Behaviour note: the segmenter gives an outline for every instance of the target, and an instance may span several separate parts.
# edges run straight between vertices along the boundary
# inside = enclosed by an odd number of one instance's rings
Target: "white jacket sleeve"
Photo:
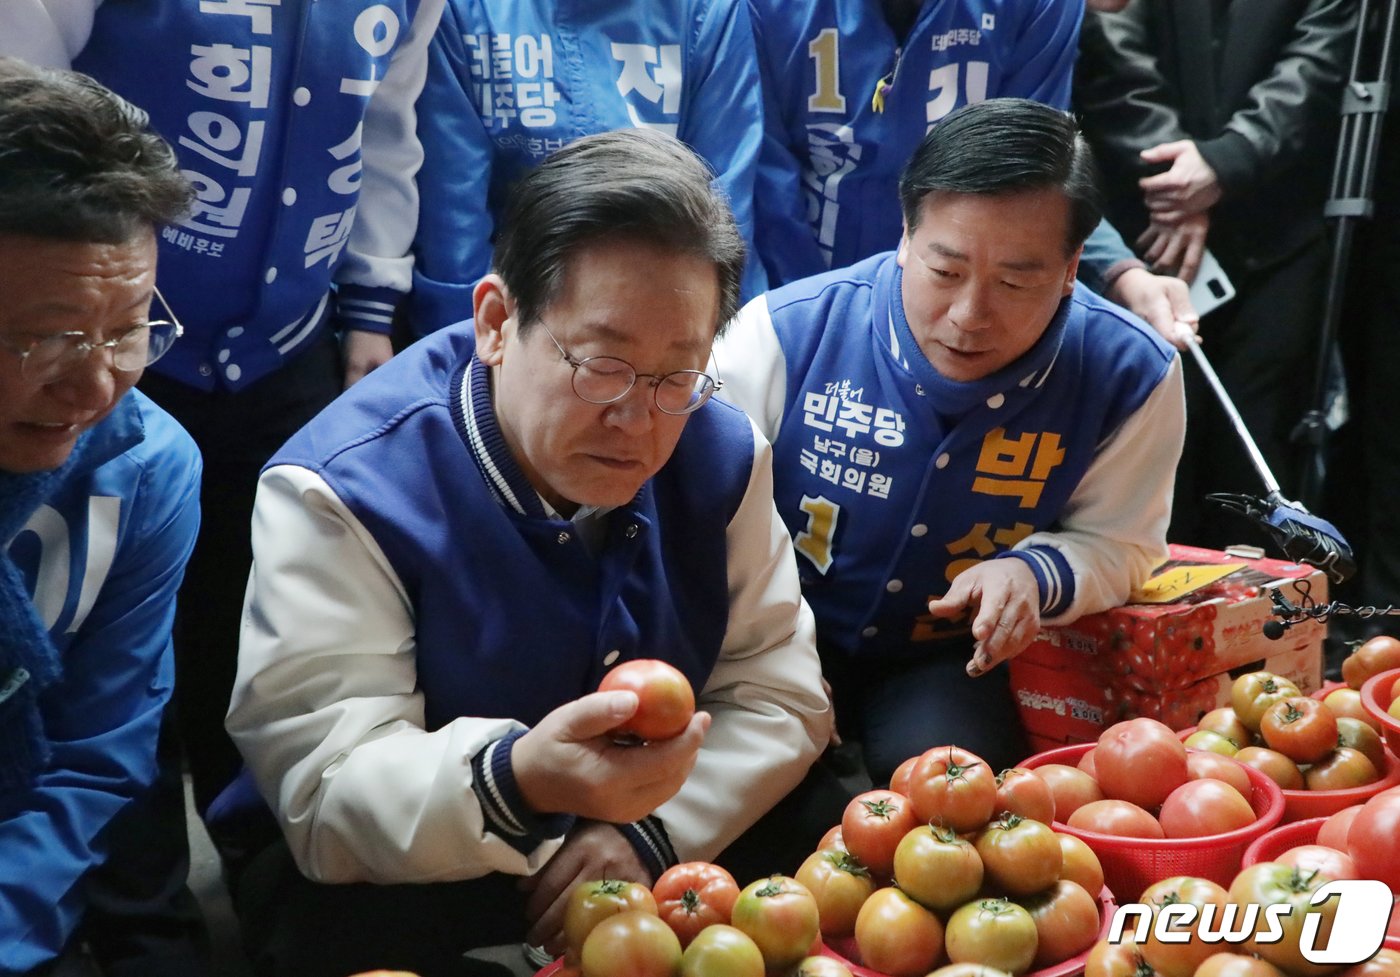
[[[445,0],[422,0],[403,43],[395,50],[388,69],[365,109],[362,149],[363,172],[356,216],[345,257],[335,274],[338,284],[408,293],[412,282],[412,247],[420,210],[416,179],[424,156],[418,136],[416,107],[427,73],[428,47],[440,21]]]
[[[73,60],[86,44],[91,31],[95,11],[103,0],[3,0],[0,4],[0,56],[13,56],[43,67],[69,69]]]
[[[715,345],[710,365],[724,383],[717,396],[745,411],[768,443],[775,440],[783,419],[786,399],[786,363],[783,351],[773,326],[766,294],[749,301],[730,323]]]
[[[563,839],[545,842],[525,856],[488,830],[472,787],[472,756],[521,724],[499,719],[460,718],[431,733],[424,730],[424,702],[416,687],[415,630],[410,603],[388,560],[367,531],[319,476],[296,466],[276,466],[260,478],[252,526],[254,563],[245,601],[238,669],[227,726],[281,824],[298,867],[310,878],[325,882],[413,883],[474,878],[494,871],[529,875],[549,859]]]
[[[1057,625],[1125,603],[1132,589],[1141,585],[1167,556],[1166,533],[1170,519],[1175,472],[1184,441],[1185,413],[1181,359],[1178,354],[1149,398],[1104,442],[1066,506],[1056,531],[1035,533],[1018,543],[1015,550],[1045,544],[1058,550],[1068,562],[1075,581],[1075,597],[1063,613],[1043,620],[1042,624]]]
[[[681,861],[712,859],[800,782],[828,742],[833,716],[822,682],[812,613],[801,596],[792,543],[773,503],[771,447],[755,434],[755,462],[746,495],[727,530],[729,582],[729,622],[718,661],[696,704],[714,717],[692,773],[678,794],[656,811]]]

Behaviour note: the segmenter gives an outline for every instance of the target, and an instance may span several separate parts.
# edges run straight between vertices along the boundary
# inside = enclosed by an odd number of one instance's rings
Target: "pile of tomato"
[[[1103,731],[1097,744],[1083,755],[1076,767],[1053,763],[1037,766],[1034,772],[1051,786],[1056,802],[1056,818],[1070,827],[1106,835],[1145,839],[1206,837],[1236,830],[1254,823],[1258,816],[1251,801],[1254,788],[1242,766],[1211,752],[1188,750],[1174,731],[1156,720],[1140,718],[1120,722]]]
[[[1200,878],[1178,877],[1153,884],[1138,901],[1154,909],[1153,930],[1141,941],[1130,935],[1117,943],[1099,942],[1089,954],[1085,977],[1321,977],[1342,972],[1344,967],[1309,962],[1302,950],[1326,947],[1341,900],[1335,898],[1312,904],[1314,893],[1330,880],[1366,878],[1382,881],[1394,892],[1400,891],[1400,788],[1390,789],[1328,818],[1317,831],[1317,843],[1290,848],[1271,861],[1258,862],[1239,871],[1228,888]],[[1238,921],[1246,906],[1291,906],[1290,913],[1278,917],[1282,939],[1262,938],[1270,925],[1261,911],[1253,927],[1233,925],[1246,939],[1228,944],[1201,940],[1201,929],[1218,932],[1227,906],[1233,906]],[[1185,923],[1163,920],[1163,928],[1190,935],[1186,943],[1163,942],[1154,926],[1163,907],[1187,902],[1203,912],[1207,905],[1214,907],[1213,922],[1203,927],[1198,919]],[[1383,948],[1371,958],[1344,971],[1345,977],[1400,977],[1400,952]],[[1387,942],[1400,939],[1400,910],[1391,914]],[[1313,917],[1317,935],[1309,947],[1307,918]]]
[[[1020,974],[1062,962],[1089,949],[1101,927],[1097,897],[1103,888],[1103,871],[1094,853],[1079,839],[1053,831],[1054,801],[1048,785],[1026,769],[1014,768],[997,776],[980,757],[954,746],[940,746],[905,761],[895,772],[889,789],[864,792],[849,803],[840,826],[833,828],[795,874],[817,901],[821,932],[828,946],[874,971],[896,977],[925,975],[942,964],[975,966],[982,973]]]
[[[1225,755],[1261,771],[1286,790],[1338,790],[1364,786],[1380,779],[1390,768],[1377,719],[1367,713],[1356,688],[1344,687],[1333,690],[1321,700],[1303,695],[1292,681],[1262,670],[1238,677],[1231,688],[1231,705],[1207,712],[1184,742],[1191,748]]]

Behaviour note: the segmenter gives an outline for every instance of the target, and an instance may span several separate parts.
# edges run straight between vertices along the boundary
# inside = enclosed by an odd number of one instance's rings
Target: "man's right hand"
[[[515,742],[511,754],[513,774],[522,796],[536,814],[569,813],[591,820],[624,823],[647,817],[678,791],[690,773],[711,720],[710,714],[697,711],[685,731],[673,739],[640,745],[626,745],[615,742],[609,732],[635,714],[639,698],[631,691],[593,693],[555,709]]]

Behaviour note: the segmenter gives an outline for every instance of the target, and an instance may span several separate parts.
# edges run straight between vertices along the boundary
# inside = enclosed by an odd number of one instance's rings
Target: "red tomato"
[[[581,955],[582,977],[675,977],[681,966],[682,951],[678,938],[668,926],[653,914],[634,910],[606,918],[595,926],[583,943]]]
[[[640,884],[621,880],[599,880],[578,883],[570,892],[566,904],[564,923],[564,933],[567,945],[566,956],[570,961],[577,961],[586,937],[597,924],[611,916],[633,910],[639,910],[655,916],[659,908],[650,890]]]
[[[1142,894],[1139,901],[1154,908],[1154,930],[1158,920],[1156,915],[1164,905],[1189,904],[1202,911],[1206,906],[1214,906],[1217,914],[1228,904],[1228,892],[1215,882],[1198,877],[1176,876],[1151,884]],[[1144,959],[1163,977],[1190,977],[1201,963],[1216,951],[1216,947],[1194,938],[1184,943],[1169,943],[1158,940],[1155,933],[1139,946]],[[1195,933],[1200,917],[1188,923],[1177,920],[1169,923],[1166,928],[1173,933]]]
[[[1100,734],[1096,751],[1097,780],[1106,797],[1130,802],[1144,808],[1159,806],[1172,791],[1187,781],[1186,749],[1173,731],[1164,724],[1152,719],[1140,718],[1117,723]]]
[[[1086,804],[1071,815],[1067,824],[1078,829],[1119,836],[1152,839],[1161,839],[1165,837],[1162,826],[1148,811],[1128,801],[1108,799]]]
[[[739,891],[737,883],[727,870],[708,862],[686,862],[674,866],[664,871],[651,890],[657,902],[659,916],[676,932],[683,948],[688,947],[697,934],[708,925],[728,923]]]
[[[1304,789],[1304,778],[1296,763],[1286,756],[1272,749],[1261,747],[1246,747],[1233,756],[1236,761],[1255,768],[1273,780],[1282,788],[1297,790]]]
[[[997,813],[1009,812],[1050,825],[1055,819],[1054,797],[1045,781],[1026,768],[1014,767],[1002,771],[997,776],[997,798],[995,809]]]
[[[959,832],[973,831],[986,823],[994,813],[997,791],[995,772],[977,755],[953,746],[943,746],[926,752],[917,764],[911,777],[910,798],[918,821],[945,825]]]
[[[1393,892],[1400,892],[1400,847],[1396,844],[1400,836],[1400,789],[1389,789],[1368,800],[1355,817],[1347,834],[1347,849],[1362,876],[1385,882]]]
[[[807,889],[793,879],[782,875],[775,875],[756,881],[742,889],[732,914],[732,925],[741,930],[757,944],[762,954],[767,968],[771,970],[789,967],[808,955],[819,934],[819,913],[815,899]]]
[[[1131,938],[1126,937],[1117,943],[1111,943],[1106,940],[1101,940],[1092,947],[1086,961],[1084,977],[1156,977],[1156,972],[1143,958],[1137,945]]]
[[[947,827],[922,825],[908,832],[897,848],[894,858],[894,877],[900,889],[927,908],[940,911],[949,911],[972,898],[980,888],[985,874],[982,859],[972,844]]]
[[[1244,869],[1236,876],[1229,889],[1230,902],[1242,907],[1252,903],[1262,906],[1286,903],[1292,910],[1276,920],[1283,933],[1282,940],[1266,942],[1253,937],[1238,945],[1241,951],[1254,953],[1279,967],[1294,977],[1319,977],[1337,968],[1309,963],[1302,955],[1300,945],[1304,923],[1308,914],[1320,917],[1316,944],[1324,947],[1329,938],[1339,899],[1331,899],[1316,907],[1308,904],[1313,892],[1328,880],[1277,863],[1263,862]],[[1261,911],[1256,922],[1255,937],[1270,929],[1269,922]]]
[[[1318,844],[1299,846],[1288,850],[1279,855],[1274,861],[1298,869],[1304,873],[1315,871],[1327,879],[1354,879],[1359,877],[1353,859],[1347,854],[1334,848]]]
[[[1351,718],[1362,722],[1379,732],[1380,724],[1365,708],[1358,690],[1347,687],[1332,690],[1322,700],[1338,719]]]
[[[1187,761],[1189,777],[1194,780],[1210,778],[1222,781],[1237,789],[1246,799],[1252,795],[1252,784],[1243,766],[1232,758],[1209,752],[1189,751]]]
[[[1339,747],[1322,757],[1304,772],[1305,787],[1310,790],[1333,790],[1354,788],[1375,782],[1380,776],[1373,762],[1360,751],[1349,747]]]
[[[1081,770],[1092,777],[1096,777],[1095,756],[1095,749],[1091,748],[1082,755],[1076,765],[1077,769]]]
[[[1052,886],[1059,878],[1063,863],[1062,851],[1053,831],[1045,823],[1011,814],[989,823],[976,838],[975,847],[981,858],[990,886],[997,891],[1014,896],[1026,896]]]
[[[1335,717],[1322,703],[1309,697],[1299,696],[1289,698],[1274,704],[1267,709],[1261,721],[1260,730],[1267,746],[1283,754],[1298,763],[1315,763],[1336,747],[1338,731]]]
[[[1359,690],[1366,680],[1383,671],[1400,667],[1400,640],[1388,635],[1379,635],[1366,641],[1342,662],[1342,677],[1350,688]]]
[[[1017,900],[1029,913],[1036,926],[1038,940],[1033,965],[1037,970],[1053,966],[1089,949],[1095,941],[1100,928],[1098,901],[1075,882],[1062,880],[1040,894]]]
[[[1249,730],[1257,732],[1264,714],[1271,705],[1286,698],[1300,696],[1300,691],[1292,681],[1269,672],[1261,671],[1242,675],[1235,679],[1231,689],[1231,705],[1237,717]]]
[[[1204,751],[1226,757],[1232,757],[1240,748],[1231,740],[1219,733],[1211,730],[1198,729],[1193,732],[1183,741],[1183,745],[1190,751]]]
[[[638,709],[632,717],[613,731],[616,735],[635,737],[643,741],[665,740],[677,736],[687,728],[695,709],[694,692],[684,674],[666,662],[653,659],[640,659],[623,662],[605,675],[599,686],[599,691],[631,691],[637,694],[639,701]]]
[[[876,887],[868,870],[849,852],[819,851],[809,856],[798,869],[795,879],[812,893],[818,908],[820,930],[823,936],[844,937],[853,934],[855,921],[861,906]]]
[[[1064,824],[1075,810],[1087,803],[1103,799],[1104,795],[1097,782],[1090,776],[1077,768],[1061,764],[1046,764],[1033,768],[1032,772],[1047,783],[1051,791],[1054,801],[1056,819]]]
[[[1237,750],[1252,743],[1252,733],[1239,718],[1232,707],[1226,706],[1213,709],[1204,714],[1196,724],[1198,729],[1212,731],[1231,741]]]
[[[847,851],[840,825],[836,825],[827,831],[823,836],[818,845],[818,850],[834,850]]]
[[[863,906],[856,923],[855,938],[864,966],[892,977],[917,977],[928,972],[939,958],[944,948],[944,926],[937,917],[896,888],[883,888],[875,892]]]
[[[1368,758],[1378,772],[1387,768],[1385,749],[1380,734],[1375,727],[1361,720],[1346,716],[1341,716],[1337,718],[1338,730],[1338,746],[1356,749]]]
[[[946,948],[951,962],[979,962],[1016,975],[1026,973],[1035,958],[1038,937],[1036,924],[1030,913],[1023,907],[1003,899],[986,899],[962,905],[949,919],[947,925]]]
[[[1250,804],[1235,788],[1224,782],[1212,779],[1189,780],[1172,792],[1163,803],[1158,819],[1167,838],[1199,837],[1220,834],[1247,826],[1257,819]]]
[[[1282,971],[1267,961],[1255,957],[1229,952],[1217,952],[1207,958],[1196,970],[1195,977],[1285,977]]]
[[[901,762],[892,775],[890,780],[889,789],[905,796],[909,796],[910,781],[913,771],[921,756],[913,756]]]
[[[1055,832],[1062,851],[1063,863],[1061,874],[1062,879],[1075,882],[1096,898],[1104,886],[1104,872],[1097,856],[1089,845],[1080,838],[1066,833]]]
[[[843,814],[841,828],[846,849],[874,874],[886,879],[892,874],[894,853],[904,835],[918,824],[910,800],[904,796],[889,790],[873,790],[858,795],[849,802]]]
[[[789,977],[853,977],[851,970],[842,963],[830,957],[822,956],[811,956],[801,960]]]
[[[701,931],[685,950],[681,960],[680,977],[765,977],[765,964],[758,946],[742,931],[726,924],[714,924]]]
[[[1330,816],[1321,826],[1316,840],[1318,844],[1333,848],[1344,852],[1348,850],[1347,845],[1348,834],[1353,821],[1360,812],[1362,805],[1358,803],[1343,809]]]

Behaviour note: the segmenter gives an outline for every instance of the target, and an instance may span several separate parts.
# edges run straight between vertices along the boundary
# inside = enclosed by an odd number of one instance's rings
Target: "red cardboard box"
[[[1010,663],[1010,677],[1023,723],[1039,748],[1094,739],[1103,728],[1127,717],[1150,716],[1178,729],[1195,723],[1203,712],[1228,702],[1230,685],[1237,674],[1265,669],[1289,676],[1305,693],[1320,687],[1324,624],[1309,620],[1291,627],[1279,641],[1264,638],[1261,626],[1274,616],[1270,590],[1277,587],[1292,603],[1327,602],[1327,583],[1322,572],[1306,565],[1173,545],[1168,560],[1129,604],[1060,627],[1044,629],[1035,643]]]

